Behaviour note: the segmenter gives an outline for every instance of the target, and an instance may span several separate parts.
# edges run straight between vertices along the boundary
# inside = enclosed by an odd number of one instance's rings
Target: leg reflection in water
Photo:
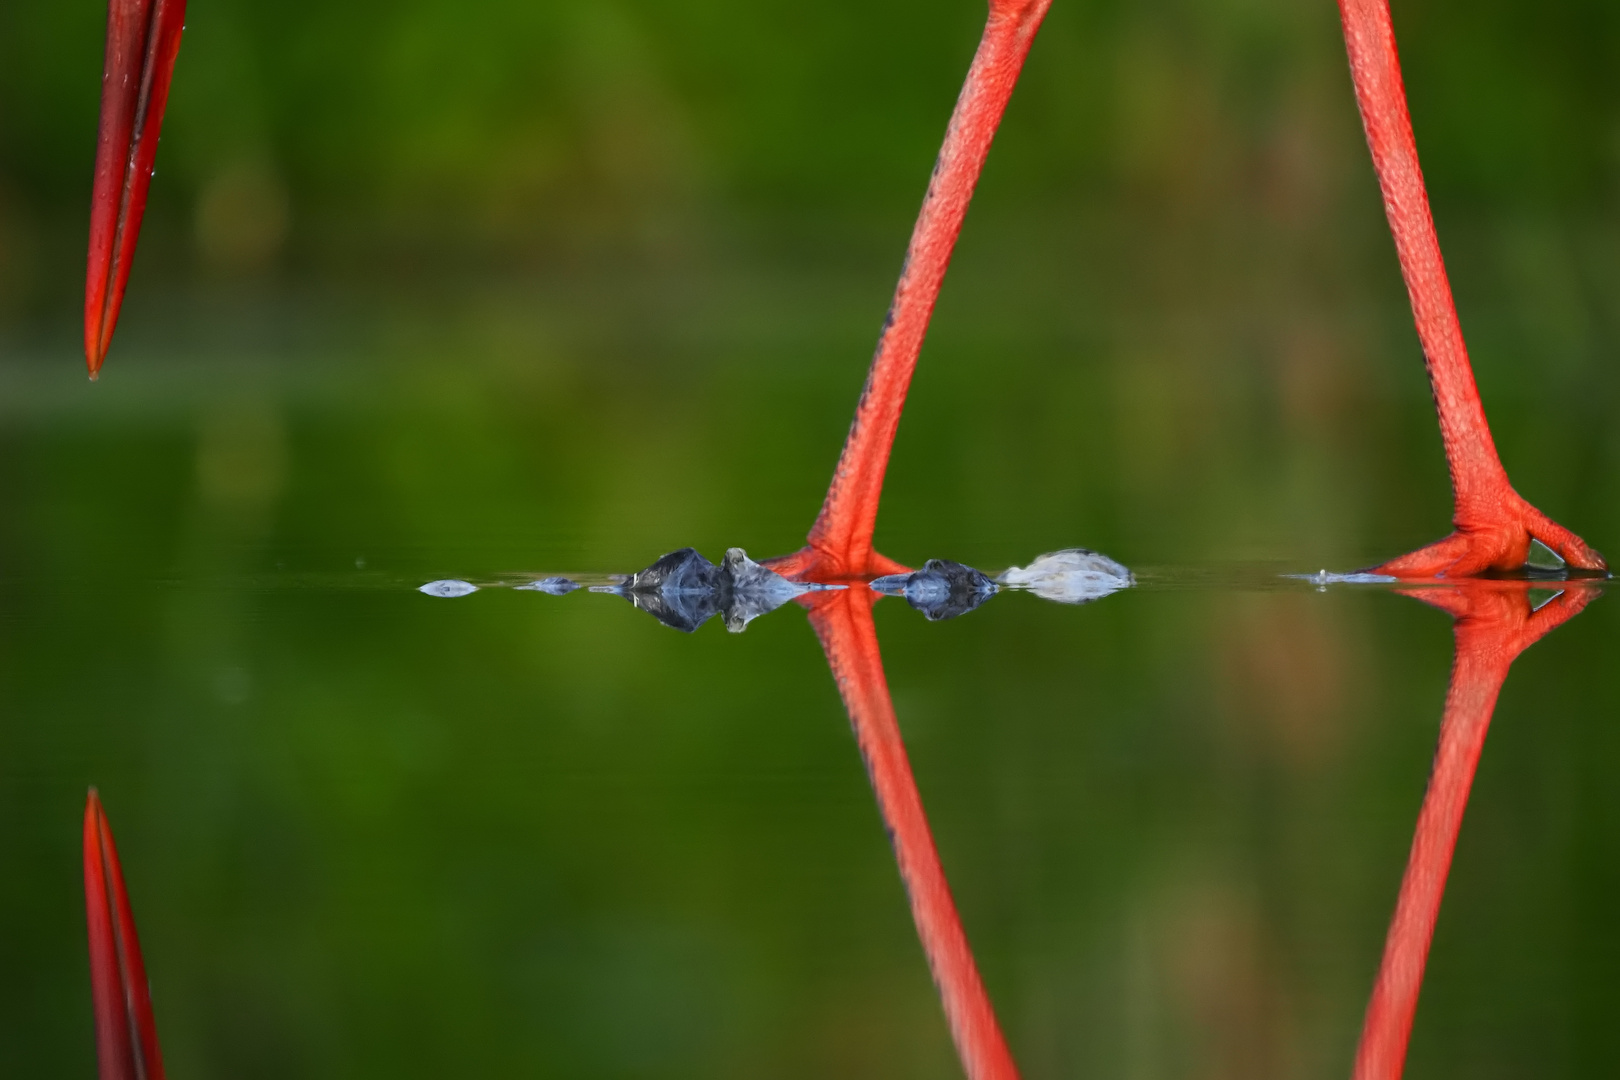
[[[1454,616],[1455,653],[1436,756],[1366,1017],[1355,1064],[1354,1080],[1394,1080],[1401,1075],[1431,940],[1468,797],[1496,701],[1511,664],[1523,650],[1578,613],[1599,593],[1596,587],[1573,582],[1539,608],[1532,608],[1529,592],[1533,582],[1480,580],[1445,588],[1399,590]]]
[[[915,921],[964,1070],[972,1080],[1006,1080],[1018,1074],[978,972],[947,883],[906,754],[884,672],[871,609],[880,596],[867,588],[817,593],[803,597],[849,716],[888,832]]]

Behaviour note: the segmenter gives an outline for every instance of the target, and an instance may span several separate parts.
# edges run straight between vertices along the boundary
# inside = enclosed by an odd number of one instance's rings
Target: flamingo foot
[[[1543,544],[1574,570],[1606,575],[1608,568],[1604,557],[1571,531],[1557,524],[1509,488],[1504,499],[1484,512],[1459,510],[1454,522],[1456,530],[1446,538],[1373,568],[1372,572],[1405,579],[1474,577],[1524,569],[1533,539]]]
[[[803,582],[833,583],[868,580],[892,574],[911,573],[911,568],[869,549],[862,555],[842,555],[813,543],[791,554],[765,560],[760,564],[789,580]]]

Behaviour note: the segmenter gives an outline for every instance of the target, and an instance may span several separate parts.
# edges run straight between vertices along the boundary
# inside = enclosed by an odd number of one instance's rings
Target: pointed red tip
[[[86,360],[93,379],[102,365],[118,318],[148,194],[164,110],[184,22],[185,0],[109,0],[106,54],[92,202],[86,286],[85,327]]]
[[[163,1080],[164,1075],[144,964],[111,830],[95,787],[88,794],[84,820],[83,853],[91,975],[100,1080]]]

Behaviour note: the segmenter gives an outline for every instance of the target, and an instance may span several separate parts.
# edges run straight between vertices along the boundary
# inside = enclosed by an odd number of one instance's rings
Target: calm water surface
[[[642,352],[497,319],[241,347],[203,330],[173,354],[136,321],[101,385],[89,388],[49,341],[3,354],[0,710],[0,1070],[11,1076],[94,1074],[77,828],[86,786],[99,785],[117,830],[172,1076],[950,1076],[960,1070],[850,723],[804,610],[791,603],[732,636],[716,620],[685,636],[610,596],[487,589],[450,601],[416,591],[435,578],[507,583],[550,573],[633,571],[678,546],[778,555],[799,545],[843,432],[864,353],[834,335],[703,338]],[[878,544],[913,565],[937,555],[996,571],[1060,546],[1095,546],[1136,569],[1138,587],[1080,607],[1009,593],[946,623],[885,598],[873,613],[905,746],[970,943],[1014,1053],[1027,1077],[1341,1077],[1348,1074],[1433,756],[1454,648],[1448,615],[1388,587],[1317,587],[1281,574],[1365,565],[1444,530],[1444,473],[1420,381],[1287,454],[1287,406],[1266,395],[1211,402],[1176,382],[1140,383],[1128,354],[1025,342],[995,362],[1013,394],[986,393],[986,356],[950,337],[925,368],[896,453]],[[1517,661],[1496,710],[1446,894],[1411,1052],[1412,1076],[1592,1076],[1615,1069],[1620,941],[1612,915],[1620,852],[1614,598],[1600,596]],[[1578,495],[1531,455],[1519,485],[1602,547],[1616,547],[1602,485]],[[1508,406],[1499,432],[1510,461],[1535,433]],[[1057,370],[1064,410],[1021,382]]]

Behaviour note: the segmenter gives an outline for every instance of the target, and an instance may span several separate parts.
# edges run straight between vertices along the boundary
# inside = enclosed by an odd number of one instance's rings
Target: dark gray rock
[[[684,548],[665,555],[647,568],[634,575],[617,590],[636,606],[652,615],[666,625],[690,634],[725,607],[728,590],[725,572],[692,548]]]

